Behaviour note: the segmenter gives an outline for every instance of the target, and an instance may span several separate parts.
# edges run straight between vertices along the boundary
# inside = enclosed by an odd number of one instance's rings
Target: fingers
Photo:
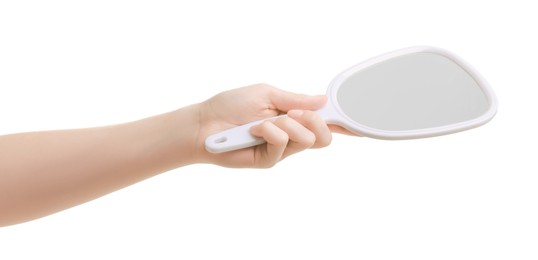
[[[324,95],[312,96],[300,94],[297,94],[281,90],[275,88],[271,93],[270,97],[270,101],[275,105],[276,109],[286,112],[292,109],[312,110],[316,110],[322,107],[326,102],[328,98]]]
[[[292,118],[302,125],[311,132],[315,134],[315,141],[312,146],[312,148],[319,148],[327,146],[331,143],[332,139],[331,132],[324,120],[318,116],[315,112],[311,111],[293,110],[288,111],[288,117]]]
[[[290,155],[309,148],[317,148],[327,146],[332,140],[331,132],[325,122],[313,111],[291,110],[287,117],[282,117],[272,121],[267,121],[250,129],[253,135],[259,136],[265,139],[267,143],[258,147],[256,153],[256,164],[260,167],[270,167],[282,159]]]
[[[284,158],[292,154],[302,151],[311,147],[315,144],[316,140],[315,134],[307,128],[295,120],[288,117],[282,117],[276,120],[275,120],[274,124],[281,129],[286,132],[289,138],[286,148],[282,156]]]
[[[266,121],[261,124],[254,126],[250,129],[251,134],[265,139],[266,144],[261,145],[257,146],[254,156],[254,163],[256,167],[260,167],[265,168],[271,167],[279,161],[280,161],[286,148],[289,138],[286,132],[281,129],[271,122],[270,121]]]

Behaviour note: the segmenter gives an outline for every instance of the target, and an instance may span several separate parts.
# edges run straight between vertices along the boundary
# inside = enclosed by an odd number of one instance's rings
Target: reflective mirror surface
[[[395,57],[362,69],[348,76],[338,88],[336,95],[337,103],[343,113],[351,120],[361,125],[372,128],[389,131],[402,131],[433,128],[471,120],[480,116],[487,112],[490,107],[487,97],[483,90],[468,72],[447,57],[435,53],[419,52]]]

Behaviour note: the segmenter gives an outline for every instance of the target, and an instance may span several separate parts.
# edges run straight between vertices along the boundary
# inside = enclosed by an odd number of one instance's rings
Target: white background
[[[500,102],[499,112],[493,121],[483,127],[455,135],[419,140],[394,142],[335,135],[333,144],[325,149],[308,151],[289,158],[270,170],[228,169],[210,165],[193,165],[172,171],[93,201],[39,220],[0,229],[0,259],[415,259],[538,259],[538,169],[536,162],[538,103],[537,99],[538,17],[530,1],[297,1],[0,1],[0,134],[38,130],[85,127],[119,123],[154,115],[204,100],[221,91],[263,81],[290,91],[311,94],[323,94],[331,78],[345,68],[378,54],[413,45],[433,45],[453,51],[477,68],[491,84]]]

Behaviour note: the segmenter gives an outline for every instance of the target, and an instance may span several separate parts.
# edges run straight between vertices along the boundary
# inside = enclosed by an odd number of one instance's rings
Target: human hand
[[[196,157],[202,162],[212,163],[229,167],[254,167],[265,168],[270,167],[290,155],[309,148],[320,148],[329,145],[332,138],[331,129],[336,132],[345,132],[341,128],[332,126],[331,128],[313,111],[322,107],[327,99],[325,95],[317,96],[309,96],[287,92],[265,84],[258,84],[223,92],[206,101],[199,104],[199,113],[200,121],[198,134],[196,142]],[[266,121],[251,128],[251,134],[265,139],[266,143],[258,146],[243,149],[219,154],[213,154],[206,151],[204,147],[204,140],[211,134],[254,121],[287,113],[288,116]]]

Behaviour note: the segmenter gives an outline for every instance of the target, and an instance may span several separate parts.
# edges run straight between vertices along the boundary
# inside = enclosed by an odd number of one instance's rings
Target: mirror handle
[[[225,130],[209,136],[205,139],[205,149],[212,153],[221,153],[241,149],[258,145],[265,143],[263,138],[256,137],[250,134],[250,128],[267,120],[273,120],[280,117],[286,116],[288,115],[281,115],[252,122]],[[334,124],[341,125],[341,117],[337,112],[334,106],[329,99],[324,106],[316,111],[320,116],[323,119],[329,124]]]
[[[332,99],[328,99],[326,104],[321,108],[315,111],[327,124],[332,124],[341,125],[342,119],[340,115],[338,113],[336,108],[333,104],[331,100]]]
[[[277,116],[256,121],[252,122],[225,130],[212,135],[206,138],[205,142],[205,146],[206,150],[212,153],[221,153],[245,148],[254,146],[265,143],[265,140],[262,138],[256,137],[250,134],[250,128],[253,126],[261,123],[268,120],[272,120],[286,115]]]

